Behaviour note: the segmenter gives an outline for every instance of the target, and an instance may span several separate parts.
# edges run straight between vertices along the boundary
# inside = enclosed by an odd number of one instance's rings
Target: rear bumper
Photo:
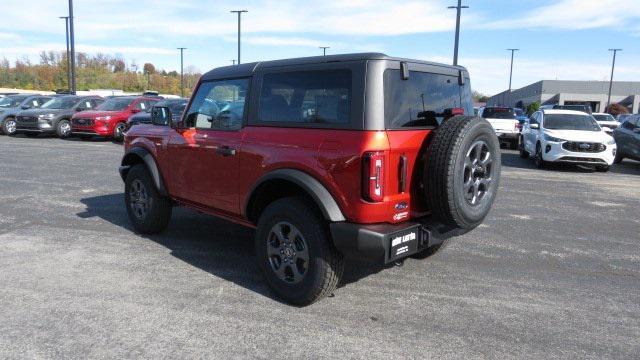
[[[421,251],[428,247],[442,243],[448,235],[436,231],[434,227],[424,223],[410,222],[399,224],[375,224],[367,225],[344,222],[330,223],[330,229],[334,244],[339,251],[348,259],[381,263],[388,263],[408,257]]]

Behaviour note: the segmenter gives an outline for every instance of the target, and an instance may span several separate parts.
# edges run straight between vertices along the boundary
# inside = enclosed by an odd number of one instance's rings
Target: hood
[[[593,131],[571,130],[551,130],[545,129],[544,132],[550,136],[558,138],[569,141],[586,142],[595,142],[604,143],[610,140],[611,136],[607,134],[603,131]]]
[[[91,110],[85,110],[87,111],[82,111],[78,112],[73,116],[75,117],[92,118],[94,118],[98,116],[115,116],[119,115],[123,112],[121,111],[111,111]]]

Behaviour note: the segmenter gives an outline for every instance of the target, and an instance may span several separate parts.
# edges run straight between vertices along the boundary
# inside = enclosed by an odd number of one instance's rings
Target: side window
[[[228,130],[240,130],[244,117],[245,100],[248,92],[249,78],[238,79],[222,80],[201,83],[199,87],[185,118],[185,126],[201,129]]]
[[[135,106],[135,108],[140,110],[142,111],[146,111],[148,108],[147,103],[148,105],[147,101],[139,101]]]
[[[273,73],[265,74],[260,95],[259,116],[259,122],[269,122],[331,124],[349,124],[351,120],[351,107],[352,79],[351,70],[345,69],[336,69],[334,70],[319,70]]]
[[[92,106],[90,107],[94,108],[103,103],[104,101],[104,99],[92,99],[91,102]]]

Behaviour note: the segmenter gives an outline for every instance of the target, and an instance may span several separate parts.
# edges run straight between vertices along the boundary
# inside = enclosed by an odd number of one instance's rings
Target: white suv
[[[541,110],[533,114],[523,127],[519,143],[521,158],[527,158],[533,154],[537,168],[542,168],[548,162],[558,162],[592,166],[599,171],[608,171],[610,165],[612,165],[616,154],[616,144],[614,139],[604,131],[592,116],[583,112],[568,110]]]

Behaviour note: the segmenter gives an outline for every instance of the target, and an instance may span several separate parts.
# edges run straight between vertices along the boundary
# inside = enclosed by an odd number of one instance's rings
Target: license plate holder
[[[389,235],[388,237],[389,247],[388,261],[392,261],[409,256],[417,252],[421,234],[420,227],[421,226],[418,225],[402,230]]]

